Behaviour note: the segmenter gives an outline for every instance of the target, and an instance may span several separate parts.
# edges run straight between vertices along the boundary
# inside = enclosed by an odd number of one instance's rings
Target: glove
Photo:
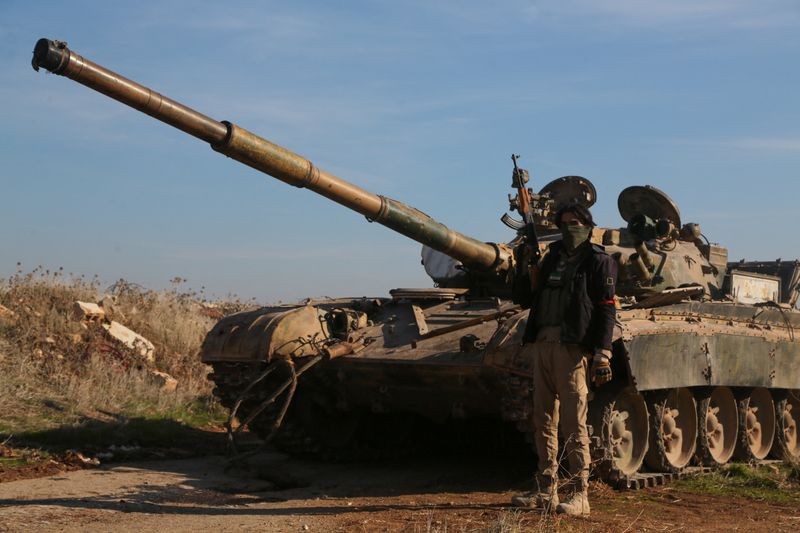
[[[612,380],[612,372],[609,357],[601,353],[596,353],[593,358],[592,364],[590,369],[591,375],[591,379],[595,386],[600,386]]]

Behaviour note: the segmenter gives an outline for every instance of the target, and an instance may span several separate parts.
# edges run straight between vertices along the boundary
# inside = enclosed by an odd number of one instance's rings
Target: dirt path
[[[800,509],[785,505],[683,493],[669,487],[638,493],[617,493],[600,484],[592,485],[592,519],[545,518],[534,512],[519,512],[505,506],[513,493],[524,485],[524,473],[515,465],[460,460],[448,463],[416,462],[380,466],[329,464],[292,460],[272,452],[251,460],[247,468],[227,469],[224,457],[136,463],[63,473],[53,477],[0,483],[0,531],[131,531],[154,530],[187,531],[195,530],[300,532],[305,531],[407,531],[411,532],[456,531],[660,531],[689,530],[722,531],[797,531],[800,527]]]

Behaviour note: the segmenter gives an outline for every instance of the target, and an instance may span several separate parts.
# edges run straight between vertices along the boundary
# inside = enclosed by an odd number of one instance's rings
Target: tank
[[[408,449],[437,433],[431,429],[462,421],[510,425],[529,437],[532,430],[532,365],[520,342],[529,313],[509,300],[515,267],[514,250],[523,240],[522,223],[507,214],[502,218],[510,233],[498,243],[485,243],[450,229],[421,212],[398,201],[372,193],[320,169],[310,161],[232,123],[217,121],[79,56],[62,42],[40,39],[34,49],[33,65],[72,79],[209,143],[214,150],[296,187],[308,189],[422,244],[422,262],[435,287],[395,289],[383,297],[310,300],[294,305],[273,306],[225,317],[207,334],[199,357],[211,366],[216,395],[231,412],[228,431],[234,439],[233,418],[290,451],[359,454],[374,448]],[[596,475],[618,487],[635,487],[649,482],[646,472],[679,473],[690,465],[719,466],[733,459],[760,461],[770,457],[800,457],[797,429],[800,410],[800,344],[795,336],[800,314],[795,308],[800,292],[800,267],[796,261],[728,261],[727,249],[707,241],[698,223],[683,223],[678,207],[666,193],[647,185],[625,188],[617,199],[623,228],[594,228],[591,238],[618,262],[618,326],[613,345],[613,382],[590,392],[590,437]],[[558,236],[552,213],[565,203],[580,202],[589,207],[596,201],[596,188],[584,177],[564,176],[531,193],[542,253]]]

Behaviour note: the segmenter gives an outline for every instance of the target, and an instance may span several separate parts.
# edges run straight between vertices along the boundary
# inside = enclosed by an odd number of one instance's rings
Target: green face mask
[[[591,226],[578,226],[566,225],[561,228],[562,236],[565,247],[568,252],[572,252],[576,249],[588,239],[591,232]]]

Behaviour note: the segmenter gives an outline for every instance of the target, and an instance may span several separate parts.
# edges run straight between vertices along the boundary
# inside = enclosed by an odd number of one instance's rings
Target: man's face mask
[[[561,228],[562,238],[567,251],[571,252],[586,241],[589,237],[591,230],[591,226],[585,226],[564,224]]]

